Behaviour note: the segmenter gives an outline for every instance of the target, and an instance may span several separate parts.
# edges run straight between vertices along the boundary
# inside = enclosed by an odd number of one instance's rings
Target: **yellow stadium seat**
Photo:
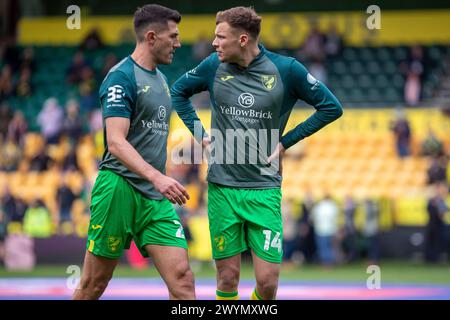
[[[28,133],[25,135],[24,148],[24,157],[29,160],[30,160],[36,156],[44,146],[44,140],[43,138],[40,134],[36,133]]]

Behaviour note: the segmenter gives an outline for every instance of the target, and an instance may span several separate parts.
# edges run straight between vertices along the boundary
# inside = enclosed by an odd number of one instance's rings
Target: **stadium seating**
[[[284,162],[284,172],[289,172],[283,180],[283,196],[287,199],[299,199],[309,190],[314,190],[319,198],[324,192],[330,192],[336,197],[341,199],[350,194],[361,199],[368,197],[377,198],[385,197],[395,199],[407,196],[423,195],[426,188],[426,169],[429,164],[427,158],[419,157],[417,150],[418,142],[424,135],[426,129],[422,127],[414,143],[414,155],[404,160],[397,158],[392,135],[387,128],[387,119],[383,120],[383,129],[372,134],[369,122],[367,118],[338,123],[342,127],[352,125],[359,126],[356,131],[344,130],[332,134],[322,133],[313,136],[291,149]],[[23,198],[28,202],[36,198],[42,198],[53,216],[57,216],[56,191],[62,178],[61,173],[53,168],[44,172],[27,172],[29,161],[43,148],[44,140],[37,132],[36,118],[45,99],[54,95],[62,105],[69,99],[77,96],[77,88],[65,84],[66,70],[76,51],[75,47],[48,47],[35,47],[37,69],[32,78],[36,93],[28,99],[11,98],[9,102],[12,107],[23,111],[31,129],[25,141],[24,157],[17,171],[10,173],[0,172],[0,186],[7,184],[14,195]],[[345,107],[363,107],[394,106],[403,102],[404,78],[398,65],[408,57],[408,49],[404,47],[346,47],[340,56],[326,61],[329,86]],[[96,162],[101,154],[102,135],[100,131],[94,138],[87,136],[82,139],[76,149],[80,172],[72,172],[64,177],[74,192],[79,193],[84,187],[85,179],[92,185],[97,172]],[[430,62],[431,71],[425,75],[424,96],[429,98],[438,84],[439,74],[444,67],[443,56],[450,53],[450,47],[433,45],[425,48],[426,55]],[[191,46],[184,46],[177,50],[173,65],[160,67],[171,83],[184,72],[198,64],[191,56]],[[122,45],[84,53],[96,72],[100,74],[106,55],[112,52],[120,59],[131,52],[132,46]],[[73,208],[73,218],[79,235],[87,220],[83,212],[87,211],[86,203],[78,201]],[[68,152],[67,141],[62,140],[60,144],[47,149],[49,156],[59,164]],[[204,179],[207,165],[202,165],[200,179]],[[450,142],[447,136],[441,134],[448,146]],[[196,190],[191,190],[198,200]]]
[[[387,103],[394,104],[401,104],[403,100],[404,77],[400,70],[400,63],[409,57],[407,47],[398,47],[345,47],[341,55],[332,59],[328,59],[325,64],[328,75],[328,85],[340,100],[347,106],[355,107],[378,106],[383,106]],[[67,85],[65,79],[67,69],[73,56],[76,51],[76,47],[65,47],[39,46],[34,48],[38,69],[33,73],[32,80],[36,94],[28,99],[11,99],[12,106],[23,110],[27,119],[31,122],[32,129],[37,130],[34,118],[42,106],[43,101],[50,96],[56,96],[62,105],[71,97],[77,96],[77,88]],[[450,54],[450,47],[439,45],[425,47],[425,54],[430,65],[429,70],[425,75],[424,88],[424,99],[430,98],[434,90],[439,83],[439,74],[443,72],[445,62],[442,56]],[[160,67],[172,84],[183,72],[194,67],[198,62],[192,58],[191,46],[187,45],[178,49],[172,65]],[[114,53],[119,60],[129,54],[132,50],[132,45],[121,45],[85,53],[85,57],[90,63],[96,72],[100,74],[106,56],[110,53]],[[99,83],[103,80],[98,78]]]

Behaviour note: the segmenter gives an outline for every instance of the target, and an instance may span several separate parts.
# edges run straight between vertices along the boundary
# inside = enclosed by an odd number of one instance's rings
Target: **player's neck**
[[[131,55],[131,58],[140,66],[145,69],[152,70],[152,71],[156,69],[156,64],[153,57],[148,50],[145,50],[142,46],[138,44],[135,49]]]
[[[247,68],[254,59],[259,55],[261,51],[258,46],[259,45],[255,44],[250,46],[244,50],[243,54],[237,63],[238,65],[242,67]]]

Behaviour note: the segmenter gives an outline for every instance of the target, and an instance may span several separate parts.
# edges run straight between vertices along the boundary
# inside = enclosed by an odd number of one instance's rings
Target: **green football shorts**
[[[208,189],[208,214],[213,256],[214,259],[221,259],[231,257],[244,251],[250,247],[260,259],[274,263],[281,263],[283,254],[282,245],[283,233],[282,229],[281,200],[282,196],[280,188],[264,189],[249,189],[226,187],[209,182]]]
[[[88,234],[87,250],[95,255],[115,259],[120,257],[124,249],[129,249],[132,238],[143,257],[149,257],[144,247],[149,244],[180,247],[187,249],[187,244],[181,222],[171,203],[167,199],[159,200],[153,200],[145,197],[131,186],[125,179],[109,170],[100,170],[92,191],[91,210],[91,215]]]

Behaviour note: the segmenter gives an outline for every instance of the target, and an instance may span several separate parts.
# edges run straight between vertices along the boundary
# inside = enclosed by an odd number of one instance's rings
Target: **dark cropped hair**
[[[173,21],[177,23],[181,22],[181,16],[179,12],[175,10],[159,5],[154,4],[149,4],[138,8],[134,14],[134,28],[138,42],[144,41],[144,36],[148,26],[155,23],[160,25],[159,28],[162,29],[166,28],[169,20]]]
[[[247,7],[239,6],[223,11],[219,11],[216,16],[216,25],[223,22],[227,22],[230,26],[237,29],[241,29],[249,33],[249,35],[256,39],[259,35],[261,28],[261,22],[262,18],[258,15],[252,7]]]

